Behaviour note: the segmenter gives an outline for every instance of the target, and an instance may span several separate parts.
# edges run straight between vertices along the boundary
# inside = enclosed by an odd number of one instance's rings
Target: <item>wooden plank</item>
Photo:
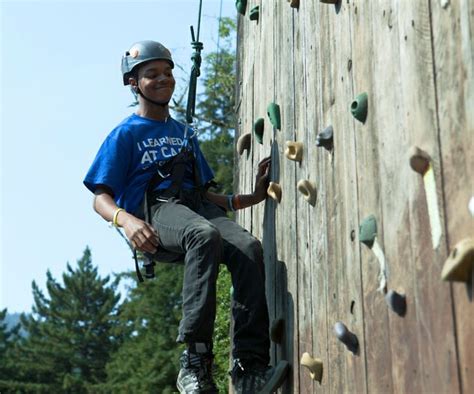
[[[354,1],[351,8],[352,48],[353,89],[354,95],[364,92],[368,92],[369,102],[369,113],[365,125],[353,119],[355,145],[356,149],[359,211],[359,223],[369,215],[375,215],[379,224],[383,223],[380,195],[380,187],[379,183],[380,175],[378,166],[379,160],[377,151],[378,137],[373,118],[384,114],[378,114],[374,97],[374,78],[380,78],[380,75],[375,76],[373,68],[374,34],[372,23],[372,19],[379,7],[371,2],[361,1]],[[364,300],[364,328],[367,369],[367,392],[393,392],[391,355],[388,316],[383,296],[377,289],[379,285],[378,276],[379,264],[372,251],[365,246],[361,244],[360,251]],[[381,227],[378,232],[378,242],[384,251],[384,234]],[[353,99],[348,97],[348,104]]]
[[[474,154],[474,111],[474,62],[473,58],[474,6],[470,0],[450,1],[444,8],[440,1],[430,1],[432,22],[434,68],[438,115],[438,136],[440,144],[445,206],[448,251],[452,251],[458,241],[474,234],[474,222],[467,209],[469,200],[474,194]],[[458,369],[460,376],[461,392],[474,392],[474,337],[474,293],[473,289],[474,271],[469,284],[452,283],[453,306],[455,310]]]
[[[418,345],[421,374],[420,379],[423,392],[455,392],[459,391],[455,349],[454,330],[450,292],[448,287],[442,284],[439,277],[446,250],[443,237],[438,248],[433,249],[425,192],[420,174],[412,172],[412,176],[406,179],[410,195],[409,200],[410,229],[412,256],[416,272],[414,287],[416,304]],[[400,4],[399,13],[400,70],[403,75],[401,86],[402,94],[400,101],[403,108],[404,127],[408,130],[408,145],[416,145],[429,153],[433,159],[432,163],[437,183],[436,193],[440,206],[442,206],[439,148],[436,130],[436,104],[432,50],[430,12],[428,1]],[[443,209],[439,220],[444,224]]]
[[[260,13],[258,22],[253,21],[251,26],[252,32],[250,39],[255,42],[256,47],[254,64],[257,74],[254,90],[254,115],[249,130],[252,131],[254,121],[259,117],[263,117],[265,122],[264,146],[260,145],[254,139],[254,174],[259,161],[271,151],[269,135],[271,131],[266,113],[266,103],[274,100],[274,90],[273,73],[267,70],[274,70],[273,29],[274,7],[272,3],[263,1],[260,5]],[[270,322],[276,318],[276,284],[277,248],[277,229],[274,202],[267,200],[265,205],[261,204],[252,208],[254,219],[254,230],[261,235],[263,242],[266,273],[266,280],[267,298],[269,310]],[[276,360],[276,345],[271,343],[271,360],[274,364]]]
[[[343,2],[340,8],[321,5],[320,23],[321,73],[322,89],[320,95],[322,106],[321,122],[318,131],[332,124],[334,131],[334,150],[332,156],[320,147],[318,151],[319,156],[325,156],[327,165],[325,179],[332,183],[332,187],[327,189],[326,195],[328,216],[328,243],[332,245],[333,253],[329,256],[328,263],[329,267],[334,267],[339,271],[335,285],[337,292],[334,301],[332,318],[328,323],[328,340],[333,344],[332,348],[345,379],[331,386],[333,392],[355,392],[362,393],[367,391],[366,378],[364,338],[364,319],[359,248],[355,239],[351,240],[351,232],[357,228],[358,212],[357,180],[354,131],[352,118],[348,110],[348,102],[353,95],[352,79],[352,55],[349,4]],[[355,355],[336,339],[333,333],[333,328],[336,321],[341,321],[359,338],[360,350]]]
[[[390,0],[380,2],[378,9],[374,9],[373,25],[374,39],[373,67],[375,75],[383,75],[383,77],[375,78],[373,92],[371,110],[377,111],[373,119],[373,125],[379,136],[378,140],[380,197],[383,219],[379,224],[383,229],[384,241],[384,252],[389,271],[388,288],[406,294],[408,301],[408,310],[403,318],[389,309],[389,333],[390,337],[392,376],[395,390],[402,392],[421,392],[421,371],[420,366],[417,329],[417,307],[415,301],[415,285],[416,269],[411,253],[409,202],[409,193],[406,180],[414,177],[412,171],[407,164],[406,154],[399,154],[409,150],[409,128],[404,122],[403,92],[401,88],[403,74],[400,68],[400,41],[404,43],[405,28],[399,17],[399,2]]]
[[[279,164],[277,170],[282,190],[282,201],[276,209],[276,234],[277,246],[276,273],[275,317],[286,316],[286,337],[283,346],[277,346],[276,359],[286,359],[294,365],[298,362],[298,341],[298,333],[295,329],[295,322],[297,318],[297,269],[298,261],[294,246],[297,245],[297,215],[295,200],[296,196],[295,185],[295,163],[285,158],[284,153],[286,140],[293,140],[295,133],[294,71],[293,38],[293,11],[286,2],[272,2],[275,6],[272,24],[274,29],[273,35],[274,39],[273,45],[275,101],[280,107],[281,119],[281,130],[274,130],[274,150],[278,152]],[[282,388],[281,392],[292,393],[299,389],[298,380],[289,379]],[[264,72],[268,74],[268,68],[261,71]]]
[[[312,288],[314,284],[316,275],[313,252],[314,244],[318,241],[319,231],[321,227],[321,215],[316,214],[322,207],[312,207],[304,201],[301,194],[296,191],[296,182],[301,179],[308,179],[315,163],[311,147],[308,143],[307,120],[308,113],[314,110],[311,106],[311,102],[308,96],[308,85],[314,81],[308,74],[307,66],[314,61],[307,47],[307,42],[312,32],[308,28],[307,19],[314,7],[306,2],[300,2],[300,8],[294,15],[295,34],[294,39],[294,88],[295,116],[294,120],[295,132],[292,139],[302,142],[304,146],[301,164],[295,163],[295,176],[293,186],[293,196],[296,207],[297,237],[296,250],[297,258],[298,318],[299,341],[298,346],[298,368],[295,372],[295,380],[299,379],[299,392],[311,393],[319,384],[311,379],[307,369],[299,366],[299,360],[304,352],[308,352],[313,358],[321,358],[326,367],[326,360],[313,346],[315,333],[324,341],[326,329],[320,330],[321,326],[319,321],[315,322],[315,315],[325,320],[325,308],[323,309],[325,301],[320,294],[315,295]]]

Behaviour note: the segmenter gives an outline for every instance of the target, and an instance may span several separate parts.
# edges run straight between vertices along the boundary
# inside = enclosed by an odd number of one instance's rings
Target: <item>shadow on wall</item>
[[[264,258],[266,273],[266,287],[268,304],[271,323],[275,323],[279,319],[283,320],[276,334],[272,332],[271,357],[274,366],[277,361],[286,360],[292,363],[294,356],[294,339],[295,325],[294,318],[295,314],[294,309],[294,301],[292,296],[288,291],[288,281],[287,268],[285,262],[278,260],[276,238],[276,207],[278,203],[269,197],[265,204],[263,223],[263,235],[262,244],[264,252]],[[271,147],[271,153],[272,161],[270,175],[270,181],[279,183],[280,173],[280,166],[278,150],[278,143],[273,141]],[[293,383],[292,379],[287,379],[281,389],[282,393],[293,394]],[[293,376],[290,370],[289,377]]]

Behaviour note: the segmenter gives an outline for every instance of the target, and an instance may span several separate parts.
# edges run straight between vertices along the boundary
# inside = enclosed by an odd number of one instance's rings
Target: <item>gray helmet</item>
[[[157,42],[149,40],[140,41],[132,45],[129,51],[128,50],[122,58],[121,66],[123,77],[124,86],[129,84],[129,78],[133,76],[132,72],[135,67],[145,62],[153,60],[165,60],[169,62],[172,68],[174,68],[174,63],[169,50],[161,44]]]

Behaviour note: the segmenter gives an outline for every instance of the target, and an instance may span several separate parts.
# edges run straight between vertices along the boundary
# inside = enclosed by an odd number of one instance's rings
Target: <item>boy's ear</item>
[[[133,90],[137,90],[137,82],[135,78],[131,77],[129,79],[129,83],[131,86]]]

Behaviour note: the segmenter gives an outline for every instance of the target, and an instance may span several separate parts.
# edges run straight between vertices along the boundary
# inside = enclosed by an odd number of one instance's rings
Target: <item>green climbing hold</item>
[[[235,5],[236,3],[236,8],[239,13],[243,15],[245,15],[247,3],[247,0],[236,0]]]
[[[359,241],[367,245],[370,249],[373,246],[377,232],[377,226],[375,217],[372,214],[362,221],[360,225],[359,234]]]
[[[276,104],[272,102],[268,105],[267,109],[267,113],[272,124],[276,129],[281,129],[280,110],[279,105]]]
[[[262,118],[260,118],[256,120],[254,124],[254,132],[256,140],[261,144],[263,144],[264,124],[264,119]]]
[[[367,117],[368,107],[368,96],[366,92],[359,94],[353,101],[351,105],[351,111],[354,117],[358,120],[363,123],[365,123]]]
[[[259,7],[258,5],[254,7],[250,10],[250,14],[249,16],[250,20],[258,20],[259,18]]]

